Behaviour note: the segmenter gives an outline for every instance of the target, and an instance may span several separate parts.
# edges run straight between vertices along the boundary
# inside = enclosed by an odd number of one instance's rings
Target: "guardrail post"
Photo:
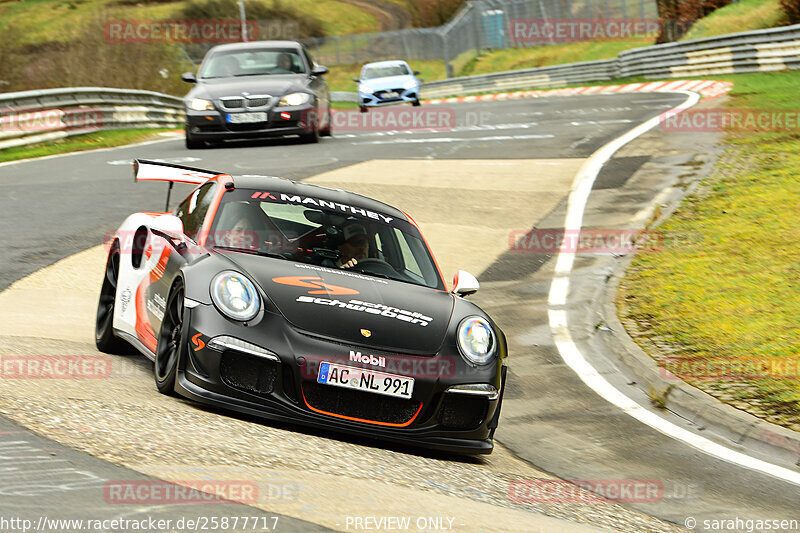
[[[447,78],[450,78],[454,77],[453,69],[450,60],[448,49],[448,43],[446,35],[444,32],[439,32],[442,40],[442,49],[443,59],[445,63],[446,75]]]

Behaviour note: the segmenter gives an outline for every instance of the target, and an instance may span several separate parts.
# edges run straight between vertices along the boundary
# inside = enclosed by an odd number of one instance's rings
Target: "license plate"
[[[227,114],[226,118],[229,123],[236,124],[246,123],[265,122],[267,121],[267,112],[247,112],[245,113]]]
[[[324,384],[369,392],[407,399],[410,399],[413,391],[414,379],[408,377],[380,372],[367,369],[342,365],[334,363],[322,362],[318,373],[317,382]]]
[[[395,98],[399,96],[399,93],[395,92],[387,92],[383,93],[383,95],[384,98]]]

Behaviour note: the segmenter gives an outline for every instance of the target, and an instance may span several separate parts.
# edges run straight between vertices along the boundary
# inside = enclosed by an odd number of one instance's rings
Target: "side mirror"
[[[312,75],[318,76],[326,74],[330,71],[329,70],[326,66],[316,65],[312,70]]]
[[[197,79],[194,73],[188,72],[181,74],[181,79],[186,82],[191,83],[197,83]]]
[[[360,79],[358,78],[352,78],[352,81],[357,82],[355,83],[360,83]]]
[[[420,75],[421,73],[421,72],[416,70],[412,72],[414,73],[413,74],[416,76]]]
[[[171,214],[164,214],[154,218],[150,228],[155,232],[159,232],[170,239],[177,240],[182,240],[184,232],[182,220],[176,216]]]
[[[455,274],[453,280],[453,288],[452,293],[462,297],[465,297],[478,291],[480,286],[478,280],[471,274],[463,270],[458,270]]]

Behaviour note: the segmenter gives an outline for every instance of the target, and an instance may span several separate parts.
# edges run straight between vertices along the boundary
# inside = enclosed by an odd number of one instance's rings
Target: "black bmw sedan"
[[[185,127],[186,147],[191,149],[202,148],[208,143],[235,139],[250,139],[289,135],[298,135],[308,142],[318,142],[320,136],[331,136],[331,116],[329,91],[323,76],[328,72],[328,68],[316,64],[302,44],[294,41],[260,41],[255,42],[227,44],[214,47],[206,55],[196,75],[189,73],[183,74],[182,80],[196,84],[184,99],[186,116]]]

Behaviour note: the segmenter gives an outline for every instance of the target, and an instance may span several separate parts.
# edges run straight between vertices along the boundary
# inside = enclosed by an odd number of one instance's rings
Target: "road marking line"
[[[159,139],[140,142],[141,143],[128,144],[117,146],[70,152],[39,157],[5,162],[0,163],[0,167],[15,165],[36,161],[40,161],[57,158],[74,156],[84,154],[96,153],[140,146],[178,140],[180,137],[173,137],[171,138]]]
[[[719,444],[679,426],[646,409],[617,389],[601,375],[588,361],[570,335],[566,306],[569,289],[569,276],[573,266],[574,254],[567,251],[564,244],[557,258],[555,272],[548,298],[549,324],[558,350],[563,360],[585,384],[607,401],[618,407],[627,414],[667,436],[683,442],[705,453],[731,463],[800,485],[800,473],[750,456]],[[565,222],[565,231],[580,231],[583,215],[594,182],[602,166],[620,148],[659,124],[660,116],[652,118],[606,144],[588,158],[576,175],[568,200]],[[699,94],[686,91],[675,91],[688,96],[684,102],[668,112],[680,112],[693,106],[701,99]]]

